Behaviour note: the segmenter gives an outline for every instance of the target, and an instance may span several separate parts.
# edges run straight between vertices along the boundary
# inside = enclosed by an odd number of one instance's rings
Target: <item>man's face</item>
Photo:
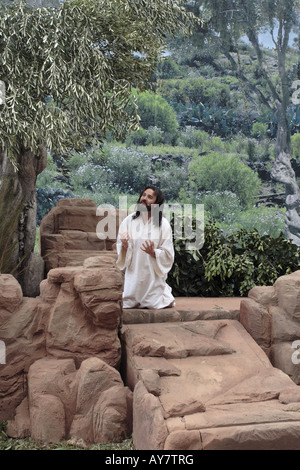
[[[149,212],[151,209],[151,205],[155,203],[156,199],[156,196],[153,190],[149,188],[147,188],[143,193],[140,198],[139,203],[140,204],[146,207]]]

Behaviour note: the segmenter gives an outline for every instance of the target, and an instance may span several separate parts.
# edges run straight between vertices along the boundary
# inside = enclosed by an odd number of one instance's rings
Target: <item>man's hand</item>
[[[129,234],[126,232],[124,232],[119,234],[122,245],[122,246],[126,251],[128,247],[129,238]]]
[[[152,241],[145,241],[141,247],[142,251],[146,252],[146,253],[155,258],[156,258],[156,255],[154,249],[154,242]]]

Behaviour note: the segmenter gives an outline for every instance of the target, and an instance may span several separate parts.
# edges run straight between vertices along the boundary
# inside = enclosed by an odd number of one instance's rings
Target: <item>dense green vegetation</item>
[[[249,290],[257,285],[272,285],[279,276],[293,272],[300,268],[300,248],[285,238],[282,233],[276,237],[268,235],[260,235],[257,230],[249,231],[243,229],[226,236],[212,221],[205,224],[204,237],[204,244],[202,250],[186,251],[185,240],[175,240],[175,247],[176,255],[174,264],[167,281],[172,285],[175,296],[210,296],[214,297],[223,296],[247,296]],[[196,221],[194,221],[194,231],[196,231]]]

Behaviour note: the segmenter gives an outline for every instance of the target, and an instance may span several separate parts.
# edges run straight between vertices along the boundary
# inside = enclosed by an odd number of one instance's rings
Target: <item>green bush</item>
[[[205,226],[204,244],[201,250],[189,251],[185,250],[185,240],[174,240],[175,254],[175,261],[168,277],[168,283],[172,288],[175,296],[202,296],[206,297],[231,296],[247,296],[249,290],[255,286],[264,286],[272,285],[278,277],[292,272],[300,268],[300,248],[287,239],[281,234],[277,237],[266,235],[260,235],[257,230],[250,232],[242,230],[227,236],[212,222],[208,222]],[[196,225],[194,219],[194,231]]]
[[[169,101],[175,101],[184,104],[189,103],[211,105],[215,105],[219,107],[227,107],[231,102],[230,86],[224,83],[220,83],[215,79],[206,79],[202,77],[197,78],[179,79],[173,79],[165,80],[160,88],[159,92]]]
[[[197,202],[204,204],[205,211],[209,214],[210,218],[216,222],[222,222],[226,221],[230,222],[234,220],[237,214],[242,210],[240,202],[236,194],[229,191],[208,191],[197,196]]]
[[[198,191],[210,191],[212,188],[216,191],[229,191],[236,194],[244,207],[248,207],[253,204],[254,198],[258,193],[261,186],[261,182],[257,174],[246,165],[234,154],[222,154],[215,152],[199,157],[193,158],[189,168],[189,179],[191,187]]]
[[[173,134],[177,131],[178,125],[176,118],[176,113],[174,110],[164,98],[158,94],[153,93],[149,91],[145,91],[137,95],[137,101],[138,111],[140,118],[140,123],[143,128],[147,129],[150,127],[156,127],[167,133]]]
[[[163,142],[164,138],[163,131],[159,128],[155,126],[150,126],[146,131],[146,137],[147,135],[146,141],[146,145],[158,145]]]
[[[122,192],[135,193],[139,193],[144,186],[149,183],[149,178],[151,171],[151,159],[145,154],[129,148],[127,149],[116,146],[109,149],[105,158],[105,164],[104,166],[108,176],[108,180],[113,186],[118,188]]]
[[[300,160],[300,133],[299,133],[291,136],[291,156],[296,159],[299,160]]]
[[[178,199],[180,191],[186,184],[186,170],[184,166],[179,166],[172,162],[168,167],[162,167],[162,166],[155,170],[155,177],[157,178],[162,189],[166,200],[174,202]]]
[[[254,138],[261,139],[267,136],[268,124],[260,122],[256,122],[252,124],[251,134]]]
[[[126,147],[133,146],[133,145],[137,147],[141,145],[143,146],[146,145],[147,139],[147,131],[141,127],[138,130],[130,132],[126,137],[125,141]]]
[[[256,230],[262,235],[270,235],[274,237],[277,237],[285,231],[284,224],[284,218],[285,208],[271,207],[260,206],[241,211],[237,211],[232,214],[225,215],[222,223],[220,223],[220,227],[227,233],[232,233],[242,229],[244,229],[250,232]]]
[[[157,78],[162,79],[174,78],[178,77],[181,73],[180,67],[179,66],[173,59],[169,58],[164,58],[158,63],[157,68],[155,74]]]
[[[84,190],[88,190],[97,193],[101,193],[115,190],[119,192],[132,194],[139,193],[142,187],[149,183],[149,176],[151,172],[151,163],[148,156],[133,149],[129,149],[117,146],[107,147],[103,150],[103,164],[95,164],[88,160],[78,168],[71,170],[69,174],[70,180],[74,193],[79,194]]]

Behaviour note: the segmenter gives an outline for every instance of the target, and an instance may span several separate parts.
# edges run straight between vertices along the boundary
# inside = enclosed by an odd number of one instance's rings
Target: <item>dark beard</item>
[[[138,205],[138,209],[140,212],[144,212],[146,210],[149,212],[151,212],[151,205],[149,205],[145,202],[147,201],[140,201]]]

